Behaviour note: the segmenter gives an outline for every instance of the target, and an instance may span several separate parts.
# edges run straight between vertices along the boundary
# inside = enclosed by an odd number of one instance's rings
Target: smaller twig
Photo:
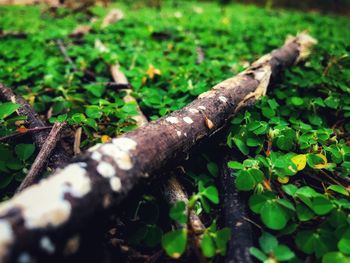
[[[343,55],[338,58],[336,57],[331,58],[329,62],[325,68],[323,72],[323,76],[327,76],[328,73],[332,66],[337,64],[341,60],[348,57],[348,55],[346,54]]]
[[[76,155],[80,153],[81,152],[80,148],[81,140],[82,131],[82,127],[80,127],[76,130],[74,138],[74,148],[73,146],[74,154]]]
[[[136,122],[137,126],[141,127],[147,124],[148,122],[147,118],[145,116],[140,108],[136,99],[132,94],[132,87],[124,73],[120,70],[120,66],[118,64],[114,65],[110,65],[110,71],[115,84],[120,85],[128,87],[120,90],[126,92],[126,94],[123,98],[124,103],[135,103],[136,107],[137,115],[130,117]]]
[[[261,230],[263,229],[261,226],[252,220],[244,216],[241,217],[246,221],[250,223]]]
[[[202,48],[198,46],[196,49],[197,56],[196,63],[199,64],[203,63],[203,62],[205,58],[204,52]]]
[[[27,134],[29,132],[41,131],[43,130],[50,129],[53,127],[51,126],[47,126],[43,127],[39,127],[26,129],[26,131],[24,132],[16,132],[16,133],[1,137],[0,136],[0,141],[4,141],[11,138],[22,135]]]
[[[55,123],[52,128],[45,142],[35,160],[30,169],[28,173],[16,191],[17,194],[27,187],[37,182],[39,178],[39,176],[42,170],[46,165],[45,165],[49,158],[56,145],[58,140],[59,140],[59,134],[62,130],[66,124],[66,123],[62,122],[64,123]]]
[[[75,64],[68,54],[65,46],[64,45],[63,41],[61,39],[57,39],[59,40],[56,40],[56,44],[57,44],[60,50],[60,51],[64,58],[66,62],[68,62],[72,67],[74,72],[77,72],[78,70]]]
[[[325,171],[321,170],[320,169],[320,173],[324,175],[325,176],[334,183],[340,186],[344,186],[342,184],[327,174]]]
[[[26,38],[27,37],[27,33],[23,32],[4,32],[0,30],[0,39],[8,37],[20,39]]]

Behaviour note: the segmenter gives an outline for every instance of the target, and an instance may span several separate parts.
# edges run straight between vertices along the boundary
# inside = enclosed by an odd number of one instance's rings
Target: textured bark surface
[[[56,146],[58,140],[59,140],[62,129],[67,123],[55,123],[50,132],[38,155],[37,156],[25,178],[23,180],[18,188],[17,187],[16,193],[20,192],[31,185],[39,181],[41,173],[46,165],[48,160]]]
[[[20,104],[20,108],[16,111],[18,115],[27,117],[26,123],[28,124],[26,128],[32,129],[34,128],[47,127],[47,125],[34,110],[28,102],[22,97],[18,95],[14,94],[14,92],[0,83],[0,100],[4,101],[8,101]],[[51,156],[49,161],[51,167],[55,168],[68,162],[70,157],[61,147],[57,147],[55,151]],[[42,130],[37,132],[32,133],[32,137],[36,146],[41,149],[50,133],[50,130]]]
[[[250,67],[235,77],[223,81],[185,107],[169,115],[115,139],[108,143],[94,146],[63,169],[58,171],[49,178],[42,180],[39,184],[31,186],[10,200],[0,204],[0,261],[6,262],[27,259],[47,262],[50,257],[67,256],[75,254],[79,248],[81,233],[85,226],[95,218],[101,217],[101,213],[105,214],[106,210],[119,204],[140,180],[144,180],[169,163],[175,158],[180,158],[192,148],[199,140],[212,135],[225,125],[231,115],[248,103],[257,99],[265,93],[268,85],[281,71],[305,57],[309,48],[316,42],[306,34],[302,34],[294,38],[289,39],[283,47],[274,51],[258,60]]]
[[[226,154],[221,165],[220,179],[220,187],[223,221],[225,227],[229,227],[231,230],[231,238],[228,244],[227,253],[221,262],[228,263],[250,263],[254,262],[248,250],[253,246],[253,230],[250,222],[246,221],[248,217],[248,209],[247,205],[248,199],[242,192],[238,192],[234,186],[235,184],[235,177],[232,176],[232,170],[227,167],[227,162],[235,159],[233,155]]]

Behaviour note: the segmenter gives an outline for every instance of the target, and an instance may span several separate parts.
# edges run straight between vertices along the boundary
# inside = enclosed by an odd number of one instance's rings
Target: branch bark
[[[227,162],[233,160],[234,156],[226,154],[221,165],[220,179],[220,188],[223,216],[224,226],[231,228],[231,238],[228,244],[227,253],[221,262],[228,263],[250,263],[254,262],[250,255],[249,249],[253,246],[253,231],[250,223],[244,219],[248,218],[247,197],[237,191],[235,187],[235,179],[232,175],[232,170],[227,167]]]
[[[78,249],[69,250],[69,246],[73,243],[75,247],[79,245],[78,238],[72,239],[80,234],[88,222],[102,214],[108,209],[117,206],[127,195],[135,185],[153,174],[176,158],[180,158],[187,152],[199,141],[209,137],[222,128],[233,114],[246,105],[258,99],[265,94],[268,86],[282,70],[291,66],[307,56],[309,49],[316,41],[306,34],[302,33],[296,37],[288,39],[284,46],[262,57],[246,70],[239,74],[218,84],[185,107],[168,115],[104,144],[96,145],[63,169],[54,173],[50,178],[43,180],[39,183],[28,188],[18,195],[0,205],[0,226],[1,230],[0,247],[0,260],[4,262],[15,261],[24,254],[34,260],[47,262],[48,258],[61,256],[64,251],[71,251],[65,255],[74,254]]]
[[[20,192],[31,185],[39,181],[39,177],[44,168],[45,167],[48,160],[56,146],[57,142],[58,141],[60,137],[59,135],[62,130],[66,124],[67,123],[55,123],[50,132],[47,138],[35,160],[26,176],[18,188],[17,187],[16,193]]]

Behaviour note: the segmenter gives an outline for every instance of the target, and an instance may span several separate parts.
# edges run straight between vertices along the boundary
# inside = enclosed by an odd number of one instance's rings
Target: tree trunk
[[[241,108],[264,95],[270,82],[284,69],[294,64],[307,56],[309,48],[316,42],[311,37],[304,33],[294,38],[289,38],[284,46],[262,57],[246,70],[235,77],[223,81],[182,109],[114,139],[109,143],[96,145],[63,169],[56,172],[49,178],[42,180],[39,184],[31,186],[10,200],[0,204],[0,261],[4,262],[29,260],[48,261],[48,257],[68,256],[76,253],[79,248],[79,237],[87,222],[91,222],[92,218],[97,218],[108,209],[117,205],[125,198],[130,190],[142,179],[144,180],[169,163],[175,158],[179,158],[189,151],[197,142],[212,135],[224,126],[230,117]]]

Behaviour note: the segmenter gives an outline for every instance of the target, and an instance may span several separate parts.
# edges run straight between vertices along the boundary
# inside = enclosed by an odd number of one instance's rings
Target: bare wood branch
[[[16,193],[18,193],[29,186],[39,181],[41,172],[42,172],[52,152],[55,148],[60,136],[59,135],[62,130],[66,124],[67,123],[55,123],[50,132],[44,144],[41,148],[40,151],[26,176],[20,185],[17,189]]]
[[[82,131],[82,127],[78,127],[76,131],[75,132],[74,139],[74,143],[73,150],[75,155],[80,154],[81,152],[80,148],[81,140]]]
[[[52,128],[52,126],[49,126],[45,127],[40,127],[28,129],[27,128],[25,132],[18,132],[11,134],[10,134],[6,136],[0,137],[0,141],[4,141],[14,137],[26,134],[30,132],[34,132],[38,131],[47,130]]]
[[[74,72],[76,72],[78,71],[77,67],[69,55],[63,42],[61,39],[57,39],[59,40],[56,40],[56,44],[57,44],[60,50],[60,51],[64,58],[66,62],[70,64]]]
[[[267,88],[284,69],[307,57],[310,47],[314,45],[316,41],[304,32],[293,38],[288,39],[284,46],[275,50],[256,61],[249,68],[237,75],[218,84],[183,108],[168,115],[114,139],[110,142],[92,147],[84,154],[65,167],[39,183],[28,188],[8,201],[3,202],[0,206],[1,228],[6,230],[6,238],[0,239],[0,260],[4,262],[16,261],[21,253],[25,251],[34,260],[47,262],[53,255],[57,258],[65,256],[60,248],[66,247],[73,236],[81,234],[91,222],[98,219],[112,208],[116,208],[139,182],[155,174],[164,167],[191,150],[198,142],[210,137],[224,126],[237,109],[254,102],[266,93]],[[53,250],[41,245],[43,241],[48,242],[54,246]],[[213,126],[209,129],[206,123],[206,118],[212,122]]]

